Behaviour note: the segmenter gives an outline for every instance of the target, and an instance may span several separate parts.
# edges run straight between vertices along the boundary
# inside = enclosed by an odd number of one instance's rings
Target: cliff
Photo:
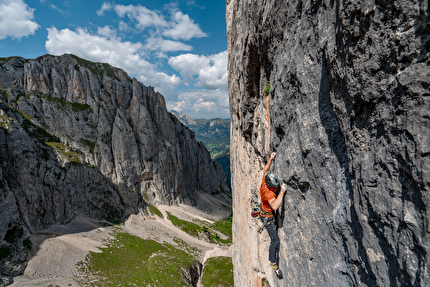
[[[67,223],[78,214],[119,223],[129,215],[156,203],[169,205],[179,203],[196,204],[195,190],[211,193],[228,189],[225,175],[219,163],[212,161],[209,153],[201,143],[197,143],[193,134],[172,115],[167,112],[164,99],[161,94],[131,78],[123,71],[107,64],[93,63],[68,54],[58,57],[47,55],[31,60],[15,57],[0,59],[0,267],[2,275],[13,276],[22,273],[26,265],[29,235],[49,225]]]
[[[245,1],[227,0],[227,20],[229,88],[231,112],[231,163],[233,198],[234,273],[236,286],[261,286],[263,276],[274,286],[430,286],[429,262],[430,240],[430,129],[429,7],[427,1],[398,0],[390,1],[360,0],[313,1],[291,0]],[[285,279],[278,280],[270,269],[267,255],[269,240],[265,231],[261,236],[257,232],[260,223],[250,218],[251,207],[259,203],[259,191],[264,167],[271,152],[278,152],[271,171],[291,183],[277,217],[280,239],[279,264]]]

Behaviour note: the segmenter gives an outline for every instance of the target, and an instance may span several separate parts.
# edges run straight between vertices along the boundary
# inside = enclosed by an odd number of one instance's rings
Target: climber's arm
[[[264,178],[268,173],[270,169],[271,165],[272,162],[276,155],[275,151],[274,153],[272,153],[270,157],[268,162],[264,168],[264,176],[263,174]]]
[[[268,202],[271,207],[273,210],[277,210],[281,204],[285,193],[287,188],[286,183],[282,184],[280,192],[277,197],[276,199],[272,199]]]

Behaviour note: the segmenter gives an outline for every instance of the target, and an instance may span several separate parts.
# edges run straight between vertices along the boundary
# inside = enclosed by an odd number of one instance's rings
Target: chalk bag
[[[254,218],[255,218],[259,216],[260,212],[260,211],[259,207],[255,207],[253,208],[252,209],[251,215],[253,219]]]

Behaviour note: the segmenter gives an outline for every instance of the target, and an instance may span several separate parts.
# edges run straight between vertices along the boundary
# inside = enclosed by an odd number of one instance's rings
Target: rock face
[[[227,29],[229,60],[229,88],[232,126],[231,135],[231,157],[233,200],[234,273],[236,286],[260,286],[266,276],[272,286],[430,286],[430,89],[430,33],[429,2],[425,1],[324,0],[320,1],[281,0],[253,1],[227,0]],[[282,179],[289,180],[290,185],[277,217],[280,239],[279,264],[284,273],[284,280],[277,280],[268,266],[268,233],[258,234],[259,222],[250,220],[251,207],[259,202],[259,188],[268,154],[275,151],[277,155],[271,170]]]
[[[14,57],[0,59],[0,268],[2,275],[13,276],[22,273],[26,262],[26,238],[32,233],[54,223],[59,224],[68,222],[78,213],[115,222],[121,221],[128,215],[155,203],[168,204],[184,203],[195,204],[194,190],[210,193],[228,189],[225,175],[219,163],[212,161],[209,153],[202,144],[195,141],[194,135],[172,115],[167,112],[163,96],[132,78],[123,71],[107,64],[93,63],[68,54],[58,57],[46,55],[32,60]]]

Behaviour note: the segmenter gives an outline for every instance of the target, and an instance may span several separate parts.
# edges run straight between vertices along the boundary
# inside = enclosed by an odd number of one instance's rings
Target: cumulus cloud
[[[193,38],[207,37],[207,34],[202,31],[197,24],[196,25],[192,19],[190,19],[188,15],[184,14],[180,11],[172,11],[172,21],[170,24],[170,28],[163,31],[163,35],[170,38],[178,40],[189,40]]]
[[[148,38],[146,42],[145,48],[148,50],[155,51],[167,52],[178,51],[188,51],[192,50],[192,46],[185,44],[181,42],[163,39],[164,38]]]
[[[15,38],[19,39],[25,36],[33,35],[40,26],[33,20],[34,16],[33,14],[35,10],[31,8],[22,0],[4,0],[0,2],[0,40],[9,37]]]
[[[177,96],[174,90],[181,84],[181,80],[178,76],[174,75],[170,76],[165,73],[161,72],[154,72],[150,73],[146,73],[145,75],[140,75],[139,80],[143,83],[155,87],[157,91],[161,93],[168,101],[177,101]]]
[[[103,27],[98,27],[98,34],[107,38],[111,38],[112,39],[116,37],[116,31],[111,28],[111,27],[107,25]]]
[[[110,63],[111,65],[126,69],[131,73],[135,74],[142,68],[147,68],[151,65],[139,56],[139,52],[143,47],[142,43],[121,42],[120,39],[115,38],[109,39],[105,37],[97,35],[91,35],[86,29],[78,28],[76,32],[68,29],[58,30],[54,27],[48,29],[48,39],[45,46],[49,53],[56,55],[60,55],[66,53],[72,53],[93,61],[102,61]]]
[[[183,91],[179,92],[177,101],[168,103],[167,106],[169,110],[175,110],[179,112],[183,112],[189,116],[193,118],[210,118],[217,117],[230,118],[230,110],[229,105],[228,92],[224,90],[216,89],[218,90],[210,90],[201,89],[195,90]]]
[[[97,14],[101,16],[105,11],[114,9],[118,16],[122,18],[128,17],[130,21],[135,22],[135,28],[142,31],[148,28],[152,28],[153,37],[161,38],[161,35],[174,40],[189,40],[192,38],[207,37],[207,34],[203,32],[200,28],[188,15],[184,14],[176,8],[169,9],[170,17],[167,17],[158,11],[154,11],[140,5],[114,5],[106,2],[102,4],[101,9],[97,11]]]
[[[227,50],[223,52],[209,56],[190,54],[183,54],[169,59],[169,65],[180,73],[184,83],[189,85],[200,86],[200,89],[190,90],[183,90],[178,92],[178,100],[175,102],[168,102],[168,109],[184,113],[194,118],[204,118],[220,117],[229,118],[230,114],[227,77]]]
[[[128,24],[122,21],[120,21],[119,24],[119,30],[122,31],[127,31],[128,29]]]
[[[96,13],[100,16],[104,15],[104,12],[107,11],[111,10],[113,8],[112,5],[112,4],[105,2],[102,5],[102,6]]]
[[[184,81],[187,83],[193,82],[195,76],[196,76],[195,85],[210,89],[221,89],[226,90],[228,86],[227,77],[227,51],[223,51],[223,52],[209,56],[190,54],[183,54],[169,59],[169,65],[180,73]]]
[[[127,16],[130,20],[138,22],[135,27],[142,30],[151,26],[158,27],[165,27],[169,25],[162,15],[154,11],[150,10],[143,6],[139,5],[136,6],[132,5],[115,5],[114,8],[116,13],[121,17]]]

